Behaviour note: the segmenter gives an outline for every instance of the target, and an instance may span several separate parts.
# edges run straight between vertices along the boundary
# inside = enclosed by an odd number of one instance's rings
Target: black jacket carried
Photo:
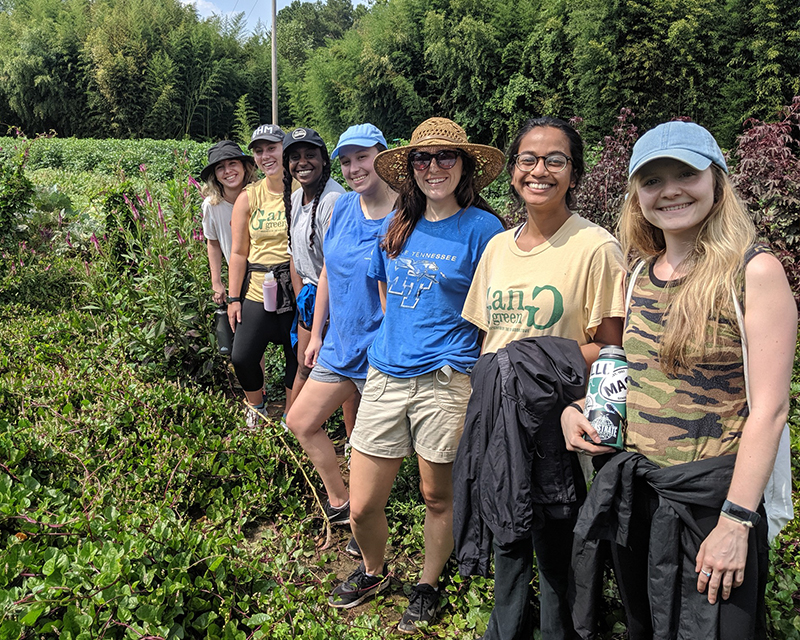
[[[467,410],[466,421],[453,469],[454,495],[454,532],[457,561],[461,575],[491,575],[489,563],[493,536],[501,543],[510,543],[530,536],[536,524],[537,506],[574,504],[577,499],[575,473],[579,468],[574,455],[567,452],[559,422],[560,412],[567,403],[584,396],[586,365],[576,341],[555,337],[537,337],[515,341],[497,352],[481,355],[472,373],[472,393]],[[580,477],[579,490],[584,486]]]
[[[709,605],[706,593],[697,593],[695,564],[700,545],[709,532],[701,530],[692,513],[694,506],[720,509],[727,495],[736,455],[721,456],[662,468],[639,453],[622,452],[612,456],[597,474],[579,516],[575,530],[573,566],[577,589],[576,602],[584,604],[593,600],[589,593],[598,571],[599,554],[595,553],[601,540],[628,547],[636,479],[643,479],[658,494],[658,506],[652,516],[650,527],[650,549],[648,563],[648,588],[654,637],[665,640],[680,638],[718,638],[718,604]],[[582,638],[593,638],[596,612],[585,606],[580,606],[572,611],[577,630]],[[767,570],[763,559],[768,557],[765,526],[761,526],[750,533],[749,545],[755,544],[761,571]]]

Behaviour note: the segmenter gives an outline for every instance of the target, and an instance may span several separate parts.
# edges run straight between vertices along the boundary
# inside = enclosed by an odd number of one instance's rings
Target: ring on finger
[[[701,573],[707,577],[708,578],[710,578],[712,574],[712,572],[701,569]]]

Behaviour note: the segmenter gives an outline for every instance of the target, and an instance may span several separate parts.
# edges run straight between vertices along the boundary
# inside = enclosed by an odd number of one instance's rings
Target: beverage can
[[[591,367],[584,410],[584,414],[600,437],[603,445],[623,450],[624,434],[626,423],[626,401],[628,381],[626,356],[622,346],[608,345],[601,349],[598,358]],[[590,440],[587,435],[583,438]]]

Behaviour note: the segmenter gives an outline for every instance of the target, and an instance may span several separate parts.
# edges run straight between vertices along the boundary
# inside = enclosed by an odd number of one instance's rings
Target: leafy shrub
[[[89,279],[93,302],[91,309],[101,311],[118,336],[124,336],[126,354],[156,376],[177,377],[189,376],[198,381],[209,382],[221,370],[219,357],[212,347],[214,308],[210,294],[210,281],[201,228],[200,200],[196,183],[185,172],[185,166],[181,166],[182,177],[168,180],[163,186],[168,196],[162,201],[153,199],[150,189],[151,180],[148,171],[142,171],[146,186],[143,194],[132,194],[129,183],[107,193],[104,207],[106,218],[106,233],[102,239],[95,239]]]
[[[623,108],[620,112],[612,135],[604,137],[602,144],[588,152],[587,169],[577,193],[577,204],[576,209],[582,216],[614,233],[620,210],[627,190],[628,174],[628,164],[632,148],[637,138],[637,127],[631,123],[635,114],[629,109]],[[580,119],[575,119],[571,124],[580,127]]]
[[[209,144],[190,141],[141,139],[135,140],[60,138],[54,137],[41,137],[30,141],[28,164],[29,169],[67,169],[80,172],[90,171],[108,175],[130,177],[138,174],[142,165],[146,166],[150,179],[160,181],[173,178],[177,167],[183,167],[196,177],[206,163]],[[13,139],[0,137],[0,147],[7,148]]]
[[[80,260],[72,257],[37,251],[29,248],[25,242],[20,242],[15,249],[5,249],[0,255],[2,259],[0,267],[0,305],[15,304],[25,304],[35,309],[52,311],[71,308],[77,304],[84,304],[86,300],[85,275],[83,265]]]
[[[800,305],[800,265],[796,259],[800,246],[800,151],[800,96],[796,96],[792,103],[781,111],[778,122],[767,123],[751,118],[745,122],[745,132],[739,137],[737,147],[732,155],[739,161],[731,177],[739,193],[752,213],[760,235],[767,240],[784,265],[797,301]]]
[[[20,144],[15,142],[0,160],[0,245],[7,245],[15,239],[18,225],[24,224],[26,217],[30,210],[33,193],[33,185],[24,173],[27,147],[24,141]]]

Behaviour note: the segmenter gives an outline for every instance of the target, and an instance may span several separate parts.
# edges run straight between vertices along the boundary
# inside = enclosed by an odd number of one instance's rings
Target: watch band
[[[761,518],[759,514],[729,501],[730,500],[725,500],[721,509],[722,515],[730,519],[740,523],[750,528],[755,527],[759,522]]]
[[[228,296],[227,298],[227,302],[228,304],[236,302],[241,303],[243,298],[239,297],[232,297]]]

